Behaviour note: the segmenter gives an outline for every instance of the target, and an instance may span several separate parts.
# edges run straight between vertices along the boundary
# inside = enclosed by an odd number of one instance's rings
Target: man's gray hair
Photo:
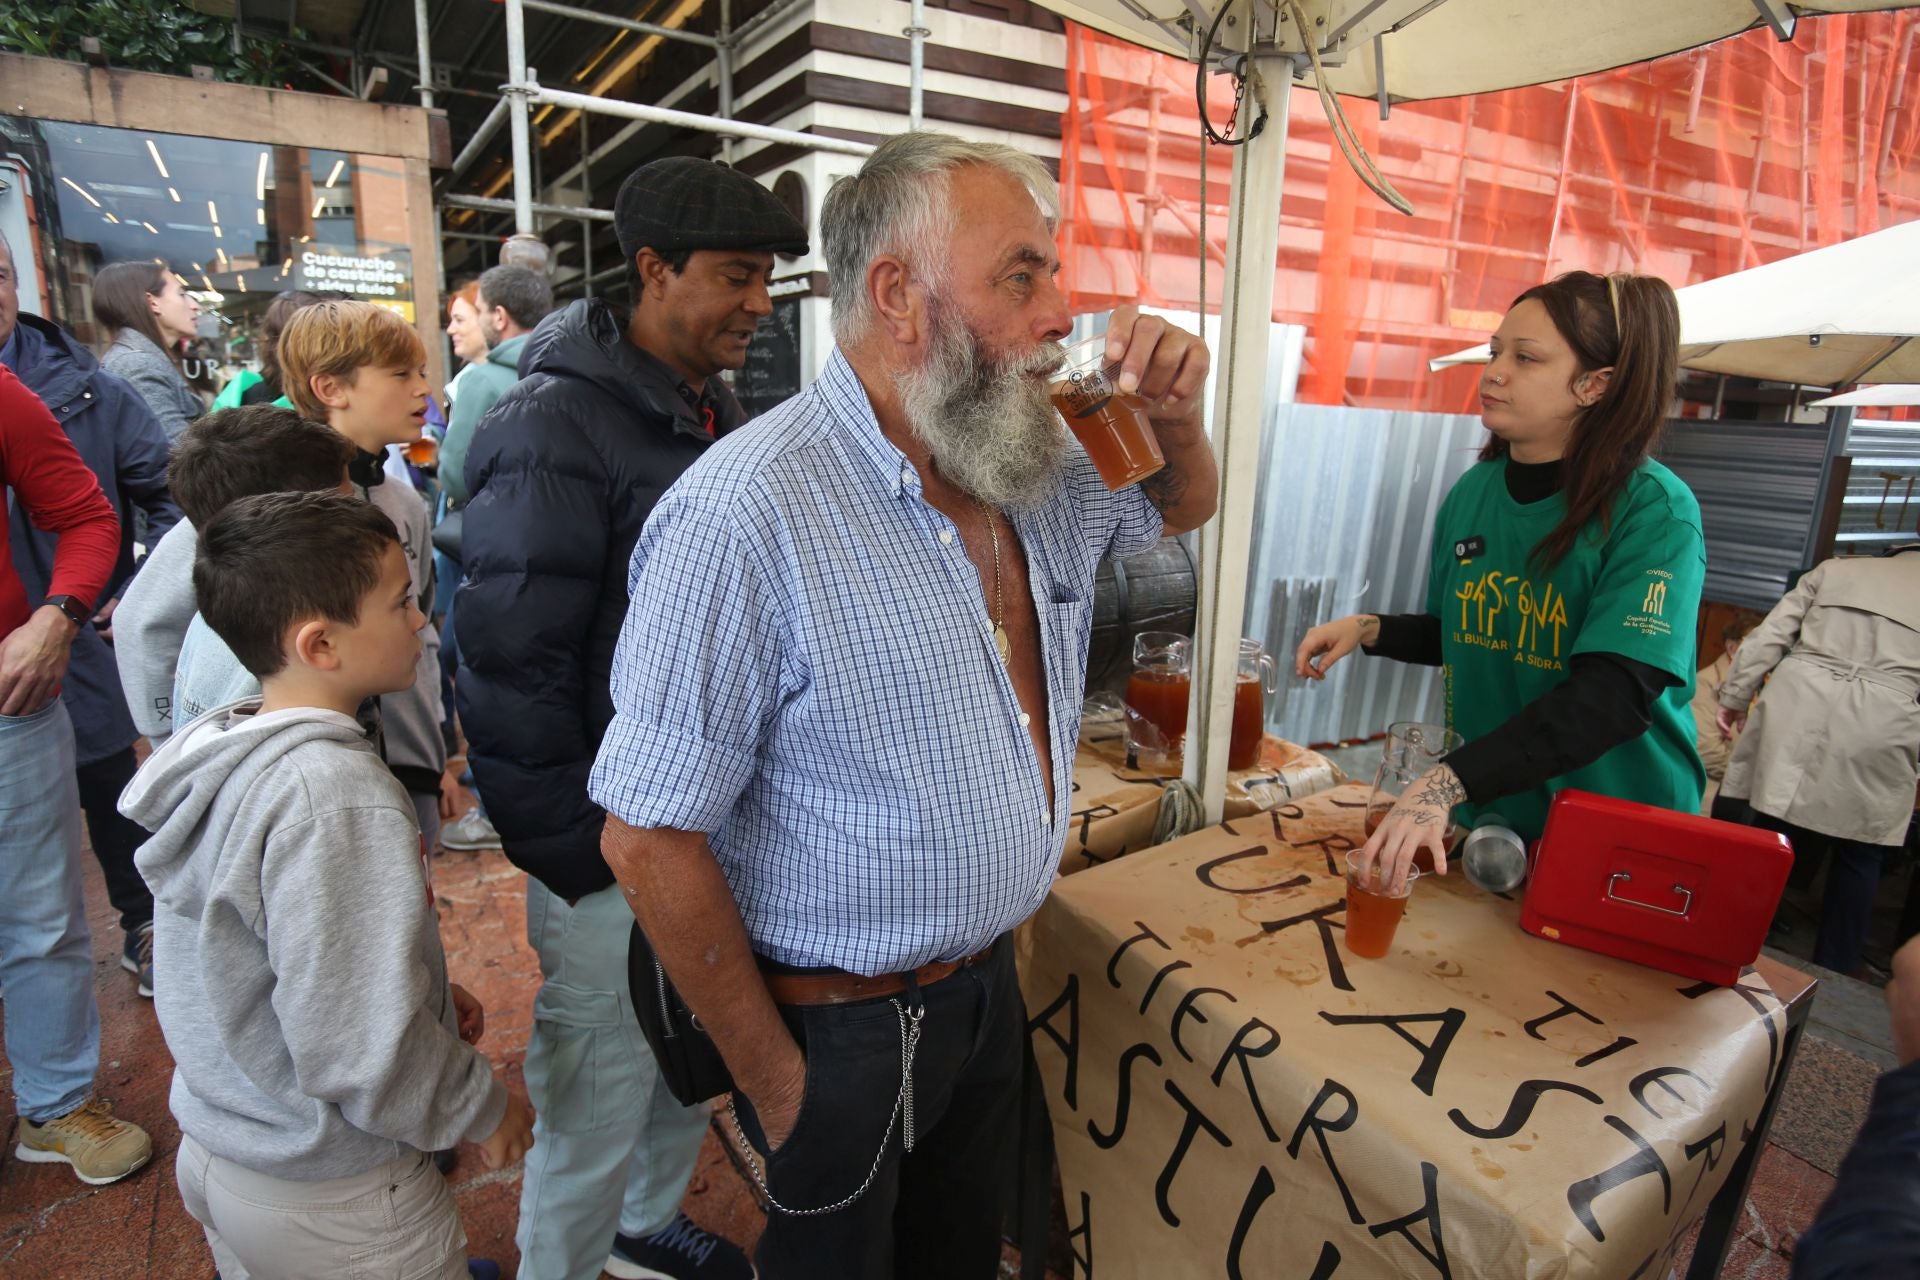
[[[949,196],[951,172],[965,164],[995,167],[1023,184],[1032,194],[1051,227],[1058,215],[1057,185],[1045,166],[1031,155],[1004,144],[977,142],[937,132],[913,131],[889,139],[868,156],[859,171],[834,183],[824,200],[821,219],[823,250],[833,287],[831,318],[835,340],[845,345],[866,334],[875,316],[866,288],[866,271],[875,256],[892,253],[907,261],[917,275],[937,288],[945,286],[946,249],[957,213]]]

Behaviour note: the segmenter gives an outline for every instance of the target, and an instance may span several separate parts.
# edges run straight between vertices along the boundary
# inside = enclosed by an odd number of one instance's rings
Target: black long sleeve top
[[[1445,757],[1473,803],[1482,804],[1532,788],[1588,764],[1649,728],[1655,701],[1676,682],[1670,674],[1647,664],[1612,653],[1574,654],[1565,680],[1497,728]],[[1442,664],[1442,631],[1439,617],[1423,614],[1379,615],[1379,637],[1365,652],[1419,665]],[[1505,479],[1510,496],[1522,504],[1546,500],[1561,489],[1561,463],[1521,464],[1508,460]]]

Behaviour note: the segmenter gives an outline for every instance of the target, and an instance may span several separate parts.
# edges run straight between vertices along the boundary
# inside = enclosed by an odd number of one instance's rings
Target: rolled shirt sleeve
[[[614,657],[611,686],[614,714],[589,779],[593,801],[633,827],[716,832],[755,775],[757,748],[781,697],[782,646],[777,616],[760,571],[735,521],[707,491],[687,486],[668,495],[654,512],[633,552],[629,580],[631,602]]]

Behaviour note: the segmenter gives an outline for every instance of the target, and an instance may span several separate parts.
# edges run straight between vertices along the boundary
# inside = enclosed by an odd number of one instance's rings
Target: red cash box
[[[1779,833],[1568,789],[1554,797],[1523,900],[1521,928],[1536,936],[1696,979],[1731,986],[1759,954],[1794,860],[1791,844]]]

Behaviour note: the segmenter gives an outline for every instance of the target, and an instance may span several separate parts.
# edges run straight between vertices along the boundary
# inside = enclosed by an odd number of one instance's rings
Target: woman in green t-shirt
[[[1436,520],[1424,614],[1346,617],[1311,629],[1295,656],[1298,674],[1317,680],[1352,649],[1444,668],[1447,722],[1466,742],[1408,789],[1361,851],[1363,864],[1379,859],[1389,880],[1397,885],[1423,846],[1443,872],[1449,814],[1495,812],[1526,839],[1540,836],[1553,792],[1574,788],[1696,813],[1704,784],[1689,702],[1695,662],[1695,628],[1706,557],[1698,504],[1685,484],[1647,454],[1667,416],[1677,382],[1679,317],[1672,288],[1653,276],[1572,272],[1521,294],[1493,336],[1481,386],[1482,417],[1492,437],[1444,501]]]

